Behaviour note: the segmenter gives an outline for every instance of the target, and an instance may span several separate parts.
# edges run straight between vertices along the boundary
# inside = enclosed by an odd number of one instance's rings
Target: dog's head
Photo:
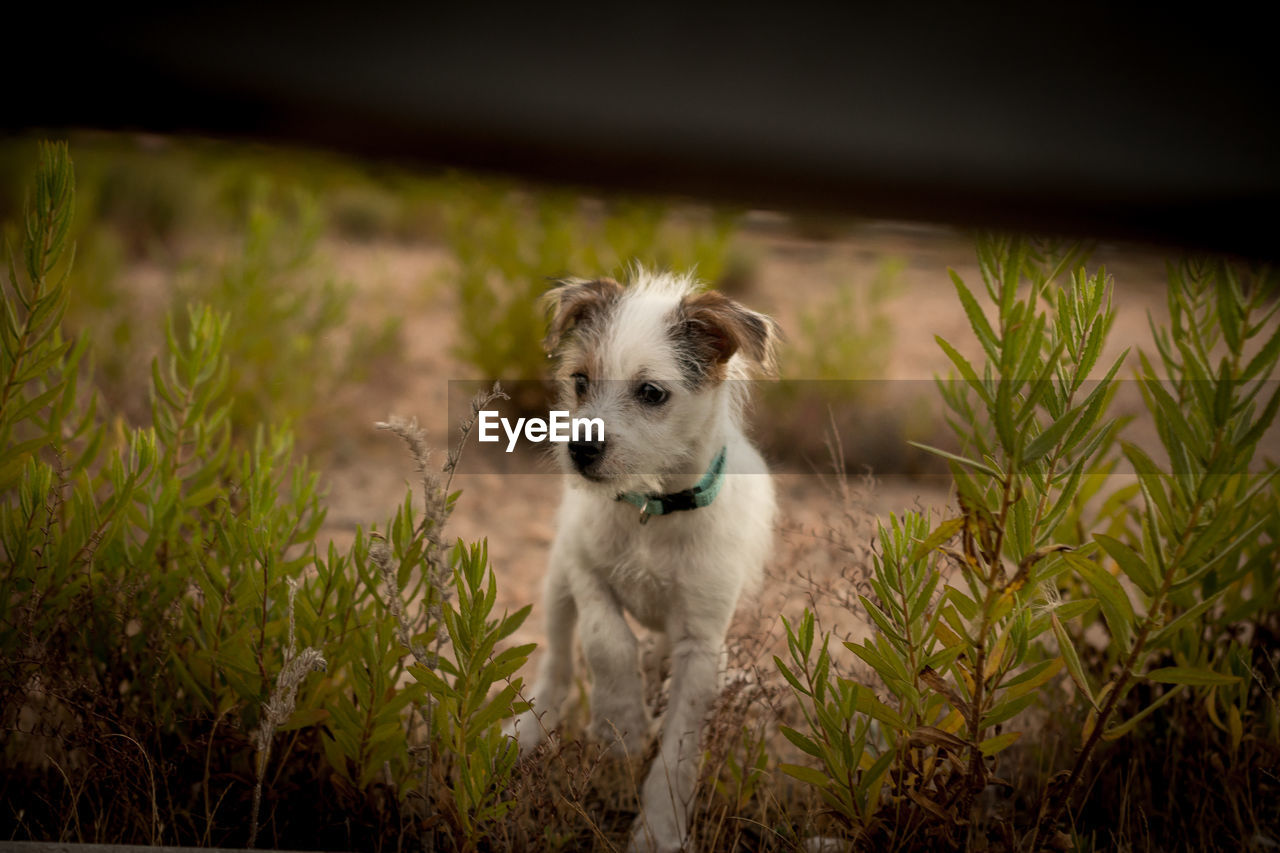
[[[755,374],[773,374],[777,327],[773,320],[715,292],[699,292],[692,278],[638,271],[628,287],[610,279],[560,281],[545,297],[551,314],[546,348],[556,357],[560,408],[568,410],[574,418],[599,418],[604,424],[604,441],[580,440],[557,445],[563,468],[605,488],[620,491],[656,491],[671,474],[686,473],[707,440],[723,440],[724,427],[739,417],[745,381]]]

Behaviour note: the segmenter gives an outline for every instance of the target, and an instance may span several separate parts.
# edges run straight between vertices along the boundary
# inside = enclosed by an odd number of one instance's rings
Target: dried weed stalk
[[[287,614],[288,622],[288,644],[284,663],[277,677],[276,684],[263,708],[262,720],[250,735],[256,754],[256,777],[252,805],[248,848],[254,848],[259,827],[260,806],[263,780],[270,755],[272,740],[277,728],[287,722],[295,707],[298,687],[308,674],[326,669],[327,663],[318,649],[310,647],[297,652],[294,604],[298,589],[298,580],[289,577]]]
[[[431,652],[412,638],[432,624],[440,625],[443,617],[443,606],[450,596],[452,571],[447,559],[443,531],[453,511],[456,494],[452,493],[453,478],[466,443],[474,427],[480,411],[497,399],[510,399],[497,381],[489,390],[478,392],[470,402],[471,416],[460,423],[458,443],[448,452],[444,466],[437,472],[431,464],[431,450],[425,430],[419,426],[417,419],[392,415],[387,421],[376,423],[376,428],[394,433],[407,445],[421,482],[424,504],[422,517],[413,529],[413,536],[423,543],[422,559],[426,567],[427,593],[425,606],[417,623],[408,616],[391,550],[384,536],[372,534],[369,555],[386,585],[386,602],[396,622],[397,637],[421,667],[436,672],[445,632],[435,631],[435,647]],[[421,714],[426,727],[425,746],[414,750],[422,766],[422,796],[431,809],[433,717],[429,695]],[[427,849],[434,849],[434,829],[428,829]]]

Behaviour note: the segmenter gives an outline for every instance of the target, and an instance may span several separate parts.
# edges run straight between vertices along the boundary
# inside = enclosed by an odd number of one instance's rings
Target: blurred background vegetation
[[[747,212],[659,198],[595,197],[569,189],[536,187],[501,178],[418,171],[312,151],[195,139],[91,133],[70,139],[78,179],[72,241],[76,246],[66,327],[95,341],[93,370],[107,410],[132,423],[146,423],[150,404],[141,378],[164,343],[165,316],[186,317],[186,305],[200,303],[231,316],[225,346],[231,367],[232,425],[238,435],[263,422],[293,424],[302,450],[320,457],[343,442],[332,423],[364,388],[364,399],[392,399],[415,366],[407,351],[405,320],[414,312],[447,314],[448,360],[433,379],[535,379],[545,376],[544,317],[536,301],[554,278],[567,275],[610,275],[624,280],[631,265],[693,271],[702,281],[766,311],[789,310],[792,294],[758,293],[761,248],[743,236]],[[871,275],[856,277],[839,268],[817,285],[818,301],[800,306],[781,348],[784,383],[767,390],[766,406],[783,405],[801,417],[761,419],[759,439],[782,462],[826,457],[822,433],[804,425],[826,422],[830,410],[849,428],[849,402],[884,402],[881,385],[896,334],[884,303],[900,293],[901,259],[888,255]],[[436,260],[390,294],[371,289],[359,264],[344,257],[370,246],[430,250]],[[931,438],[934,427],[910,413],[852,432],[847,452],[858,465],[892,451],[888,466],[901,471],[903,438]],[[35,152],[35,137],[0,139],[0,222],[16,223]],[[854,223],[799,215],[767,219],[767,229],[810,242],[839,239]],[[512,404],[531,411],[546,403],[521,382],[525,397]]]
[[[141,378],[162,346],[165,315],[185,316],[184,305],[200,302],[232,316],[227,345],[232,365],[233,423],[239,432],[261,421],[296,421],[313,414],[342,384],[369,376],[398,355],[399,319],[393,316],[351,326],[348,313],[356,294],[354,282],[339,280],[319,243],[327,233],[361,239],[374,233],[407,233],[418,206],[411,191],[394,192],[390,177],[363,171],[343,161],[316,154],[220,145],[208,141],[92,135],[71,143],[77,174],[76,209],[70,239],[76,246],[67,323],[71,333],[86,332],[95,342],[95,371],[108,409],[133,422],[144,419],[149,405]],[[10,139],[0,144],[0,204],[5,222],[14,223],[23,201],[35,148],[34,140]]]

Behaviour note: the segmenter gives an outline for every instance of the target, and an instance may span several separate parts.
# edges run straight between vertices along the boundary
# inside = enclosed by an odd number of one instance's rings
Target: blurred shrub
[[[331,394],[343,378],[347,363],[334,345],[333,334],[344,325],[356,289],[349,283],[336,283],[317,259],[316,244],[321,232],[321,214],[315,199],[299,188],[274,199],[273,184],[260,176],[246,204],[244,237],[239,252],[220,265],[213,275],[196,275],[179,291],[184,301],[205,303],[231,316],[224,348],[228,356],[232,405],[231,420],[238,433],[256,423],[295,421],[310,412],[315,402]]]
[[[885,258],[874,276],[862,286],[845,281],[836,286],[833,297],[801,313],[794,336],[789,334],[784,355],[788,375],[800,379],[856,383],[883,378],[887,372],[895,331],[884,304],[902,292],[900,280],[904,262],[897,258]]]
[[[91,133],[77,152],[77,192],[75,218],[69,228],[82,256],[86,234],[118,244],[121,252],[131,260],[165,253],[179,236],[198,224],[208,225],[215,219],[218,178],[203,160],[201,145],[177,145],[164,137],[123,137]],[[32,140],[15,137],[0,145],[0,175],[4,175],[3,214],[8,221],[21,211]]]
[[[95,377],[107,409],[138,423],[150,414],[145,385],[137,380],[164,345],[164,317],[177,315],[181,334],[190,304],[201,303],[229,317],[223,348],[230,365],[231,423],[238,441],[251,439],[255,424],[288,422],[307,426],[302,438],[311,448],[322,446],[327,418],[340,404],[337,393],[345,386],[383,374],[398,362],[402,318],[389,312],[363,322],[350,319],[357,291],[352,283],[335,279],[319,245],[328,228],[340,228],[343,192],[366,196],[385,210],[396,195],[338,158],[246,148],[231,155],[221,146],[203,142],[94,136],[79,157],[75,214],[66,238],[78,248],[69,282],[77,297],[68,303],[66,326],[105,344],[94,351]],[[14,173],[31,149],[26,142],[5,145],[0,161]],[[319,194],[331,190],[338,200]]]
[[[897,331],[887,304],[901,294],[902,259],[889,257],[882,260],[873,277],[866,281],[841,280],[828,297],[800,313],[794,329],[788,329],[779,355],[784,381],[762,384],[762,415],[756,419],[756,432],[774,460],[813,465],[836,451],[845,470],[858,471],[870,468],[880,475],[917,474],[938,469],[927,456],[906,444],[909,439],[931,438],[938,427],[925,397],[923,383],[887,381]],[[840,437],[839,447],[828,447],[825,437],[831,429]],[[785,412],[785,417],[772,417],[774,412]],[[815,424],[823,424],[829,429],[814,429]]]

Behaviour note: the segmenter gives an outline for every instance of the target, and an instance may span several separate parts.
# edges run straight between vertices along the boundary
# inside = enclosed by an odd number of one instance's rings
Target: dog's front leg
[[[691,806],[700,762],[700,737],[703,720],[716,695],[722,632],[692,633],[687,630],[681,635],[672,637],[671,662],[672,670],[671,693],[664,722],[661,749],[651,767],[642,790],[642,813],[633,831],[628,850],[632,853],[671,853],[684,849],[689,840],[688,813]]]
[[[637,640],[623,615],[621,606],[610,589],[594,574],[584,573],[575,584],[574,595],[578,605],[582,648],[591,674],[591,721],[588,734],[609,745],[610,753],[636,758],[643,752],[648,732],[649,720],[644,701]]]

